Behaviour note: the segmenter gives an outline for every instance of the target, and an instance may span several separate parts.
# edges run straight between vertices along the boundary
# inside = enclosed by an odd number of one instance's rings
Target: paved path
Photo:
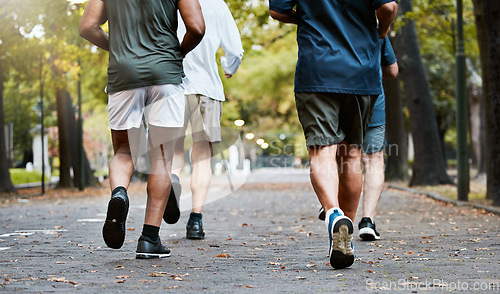
[[[357,260],[350,269],[332,270],[326,257],[328,244],[327,233],[323,222],[317,220],[318,203],[310,186],[307,173],[296,171],[260,170],[247,178],[242,176],[233,178],[234,183],[247,183],[233,193],[228,192],[227,178],[223,176],[214,179],[213,199],[221,198],[206,205],[204,216],[206,239],[201,241],[188,240],[184,238],[188,212],[184,211],[178,224],[162,226],[161,237],[172,250],[171,258],[152,260],[135,260],[135,246],[141,231],[145,204],[144,184],[136,184],[130,189],[131,201],[125,245],[119,250],[108,249],[102,240],[101,231],[109,195],[90,195],[82,197],[21,202],[0,208],[1,223],[0,232],[0,291],[51,292],[63,292],[78,290],[88,293],[142,292],[146,293],[169,292],[214,292],[257,291],[265,293],[280,292],[346,292],[359,293],[371,290],[380,293],[388,291],[422,292],[431,290],[441,292],[460,290],[483,290],[487,293],[498,293],[500,285],[500,220],[498,216],[469,208],[443,204],[423,196],[389,189],[385,191],[381,200],[377,222],[382,239],[375,242],[361,242],[356,236],[354,244]],[[187,179],[183,179],[183,187],[187,188]]]

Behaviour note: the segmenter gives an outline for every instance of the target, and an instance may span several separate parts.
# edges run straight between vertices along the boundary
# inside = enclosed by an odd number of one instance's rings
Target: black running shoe
[[[118,187],[113,190],[111,199],[109,202],[106,217],[105,223],[102,230],[104,240],[107,246],[111,248],[117,249],[121,248],[124,242],[126,230],[125,229],[125,225],[129,207],[129,201],[125,187]]]
[[[187,230],[186,234],[186,238],[189,239],[204,239],[205,234],[203,229],[203,225],[201,221],[199,222],[188,222],[188,224],[186,226],[186,230]]]
[[[177,223],[180,217],[180,211],[178,203],[180,198],[182,189],[178,175],[172,174],[171,189],[166,207],[164,213],[163,217],[164,221],[168,224],[173,224]]]
[[[325,212],[323,207],[321,207],[319,211],[318,218],[320,220],[324,221],[325,219]]]
[[[161,244],[160,238],[158,238],[157,242],[152,242],[150,238],[143,236],[142,235],[139,239],[136,252],[136,259],[144,259],[161,258],[165,258],[171,256],[171,250]]]
[[[363,217],[359,223],[358,225],[359,231],[359,237],[364,241],[370,241],[379,240],[380,238],[380,234],[376,231],[376,227],[374,222],[368,217]]]

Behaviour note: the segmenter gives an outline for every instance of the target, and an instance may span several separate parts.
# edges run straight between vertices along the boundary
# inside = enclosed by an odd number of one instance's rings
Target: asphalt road
[[[431,291],[442,292],[457,291],[495,293],[500,292],[500,217],[468,206],[456,206],[436,201],[423,196],[390,189],[384,191],[379,207],[379,213],[376,222],[383,239],[372,242],[363,242],[356,236],[354,241],[356,260],[351,268],[336,271],[329,265],[327,256],[328,236],[324,223],[317,219],[318,202],[313,192],[306,172],[291,170],[260,170],[248,176],[235,176],[230,180],[237,190],[231,193],[226,176],[215,177],[209,200],[204,212],[205,240],[189,240],[185,238],[185,226],[189,213],[188,179],[182,178],[184,192],[181,207],[185,210],[176,225],[162,225],[161,238],[172,251],[172,257],[153,260],[135,260],[135,248],[141,232],[146,198],[143,183],[134,183],[130,189],[131,206],[127,223],[128,230],[124,246],[118,250],[107,248],[102,239],[101,232],[109,195],[88,195],[56,199],[22,200],[0,207],[1,224],[0,231],[0,291],[21,291],[31,293],[81,291],[88,293],[147,292],[224,292],[257,291],[266,293],[281,292],[347,292],[358,293],[373,291],[379,293],[400,291],[417,293]]]

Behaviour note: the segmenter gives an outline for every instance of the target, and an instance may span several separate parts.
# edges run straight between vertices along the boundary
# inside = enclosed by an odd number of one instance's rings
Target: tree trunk
[[[387,147],[387,156],[388,154],[385,176],[388,181],[404,181],[408,179],[408,151],[407,147],[408,143],[404,119],[402,102],[400,94],[400,84],[399,77],[395,79],[384,79],[383,83],[386,102],[386,130],[388,146]]]
[[[483,12],[487,33],[488,63],[490,79],[489,82],[489,91],[486,108],[487,110],[487,137],[489,149],[488,162],[487,197],[493,200],[494,205],[500,206],[500,116],[498,115],[500,112],[500,17],[500,1],[496,0],[483,1]]]
[[[403,80],[406,99],[410,114],[410,128],[413,138],[415,154],[410,185],[437,185],[451,182],[446,172],[446,163],[442,153],[442,147],[440,142],[434,107],[429,85],[424,66],[421,56],[414,22],[407,19],[406,25],[400,28],[396,37],[395,48],[399,54],[398,58],[398,62],[400,66],[400,76]],[[412,12],[412,4],[411,0],[400,1],[399,8],[401,13]]]
[[[0,192],[8,192],[15,193],[16,190],[11,180],[8,161],[7,159],[6,140],[5,142],[4,124],[3,97],[4,86],[3,88],[3,73],[1,63],[0,64]]]
[[[481,102],[482,90],[476,85],[472,84],[471,88],[468,92],[468,104],[470,133],[471,149],[471,154],[472,164],[475,168],[479,169],[482,159],[482,143],[481,139],[482,127],[482,122],[483,120],[481,114],[482,103]]]
[[[488,147],[486,135],[486,120],[487,114],[486,101],[489,96],[489,84],[490,80],[488,64],[488,51],[487,30],[483,13],[483,0],[473,0],[476,28],[481,65],[482,85],[480,100],[481,109],[480,110],[480,135],[479,133],[480,146],[475,148],[479,148],[480,157],[477,166],[478,170],[478,174],[486,174],[487,170],[487,164],[488,160],[487,156],[488,152]]]
[[[59,141],[60,178],[57,188],[69,187],[73,187],[72,174],[71,170],[72,168],[72,160],[71,151],[73,147],[72,145],[71,130],[70,126],[71,122],[74,122],[74,111],[73,111],[71,99],[68,92],[64,89],[59,89],[56,93],[57,116]]]
[[[59,135],[60,171],[60,180],[58,184],[58,188],[69,187],[78,187],[81,180],[78,153],[78,128],[73,107],[72,100],[69,93],[65,89],[61,89],[56,92],[58,125]],[[94,184],[93,177],[89,162],[84,149],[84,161],[83,163],[85,167],[84,186],[89,186]]]

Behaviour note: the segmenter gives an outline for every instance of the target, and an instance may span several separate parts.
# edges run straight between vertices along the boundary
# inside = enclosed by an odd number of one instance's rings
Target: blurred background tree
[[[107,52],[98,49],[78,36],[77,26],[85,5],[77,0],[0,0],[0,74],[3,123],[0,115],[0,191],[9,191],[13,188],[8,180],[8,167],[21,166],[31,159],[31,137],[28,132],[40,121],[33,109],[39,102],[43,85],[45,112],[44,124],[60,135],[50,141],[51,154],[58,164],[61,186],[76,186],[79,178],[76,174],[80,169],[74,149],[78,88],[80,82],[84,130],[84,146],[88,159],[85,163],[85,171],[90,173],[90,169],[106,169],[107,155],[112,153],[107,116],[107,96],[103,90],[107,83]],[[402,65],[400,82],[391,82],[391,94],[386,99],[395,102],[388,105],[388,120],[397,122],[388,125],[388,133],[397,126],[392,135],[404,150],[410,133],[414,145],[408,145],[408,151],[388,155],[397,157],[395,179],[405,179],[409,170],[414,184],[437,184],[450,182],[445,169],[454,163],[456,143],[455,96],[456,0],[400,0],[400,16],[395,23],[392,36],[399,60]],[[226,0],[241,33],[245,54],[240,70],[232,79],[222,78],[227,100],[224,105],[222,126],[236,128],[233,123],[237,119],[245,120],[245,125],[239,130],[256,135],[249,143],[253,144],[257,138],[274,144],[263,153],[275,155],[293,150],[297,157],[307,158],[302,131],[296,115],[293,88],[294,73],[297,57],[296,26],[284,25],[270,19],[267,0]],[[486,133],[494,130],[486,127],[485,96],[492,97],[488,92],[491,78],[488,69],[497,64],[485,60],[493,54],[489,48],[499,40],[488,35],[485,12],[484,3],[497,0],[464,0],[465,43],[467,56],[470,122],[471,159],[479,175],[487,170],[485,160],[487,153],[492,159],[493,150],[486,151]],[[4,124],[14,123],[14,159],[7,161],[4,138]],[[421,60],[418,71],[408,70],[408,61]],[[402,36],[417,45],[410,54],[409,43],[397,45]],[[425,101],[427,110],[420,113],[419,105],[411,105],[412,101]],[[419,154],[433,153],[433,159],[418,159]],[[427,127],[430,133],[417,134]],[[408,28],[412,26],[413,33],[408,37]],[[407,153],[414,158],[407,161]],[[399,117],[390,118],[395,112]],[[425,169],[429,164],[438,165]]]

